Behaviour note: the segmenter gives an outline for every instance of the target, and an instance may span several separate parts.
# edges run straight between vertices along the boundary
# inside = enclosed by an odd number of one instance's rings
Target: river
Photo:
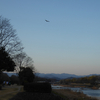
[[[99,98],[100,100],[100,89],[95,90],[88,88],[75,88],[69,87],[57,86],[53,86],[52,84],[52,89],[70,89],[74,91],[78,91],[76,92],[81,91],[85,94],[89,96]]]

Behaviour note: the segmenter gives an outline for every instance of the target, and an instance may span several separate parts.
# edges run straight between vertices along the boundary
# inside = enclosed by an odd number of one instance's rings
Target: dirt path
[[[12,88],[18,88],[18,90],[6,93],[2,95],[0,95],[0,97],[4,96],[8,94],[14,93],[15,92],[19,92],[20,90],[23,86],[16,86],[12,85],[14,86],[6,86],[1,89]]]

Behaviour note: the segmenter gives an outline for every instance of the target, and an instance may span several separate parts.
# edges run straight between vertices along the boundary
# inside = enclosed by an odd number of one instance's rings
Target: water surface
[[[99,99],[100,95],[100,89],[95,90],[88,88],[77,88],[69,87],[57,86],[53,86],[52,84],[52,89],[70,89],[74,91],[79,92],[80,91],[89,96],[94,97],[98,97]]]

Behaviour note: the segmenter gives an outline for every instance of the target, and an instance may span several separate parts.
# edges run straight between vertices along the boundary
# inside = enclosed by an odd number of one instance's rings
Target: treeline
[[[12,75],[10,78],[6,73],[2,73],[0,79],[0,84],[3,84],[4,80],[6,82],[10,82],[12,85],[15,84],[19,85],[20,83],[19,77],[15,75]]]
[[[44,78],[36,76],[35,77],[34,81],[43,81],[51,83],[58,81],[57,80],[53,78]]]
[[[8,76],[7,73],[1,73],[0,77],[1,75],[0,80],[0,84],[3,84],[4,80],[6,82],[10,82],[13,86],[13,84],[17,84],[17,85],[26,83],[37,82],[50,82],[48,83],[53,82],[57,81],[55,80],[57,79],[50,78],[50,79],[38,77],[31,73],[31,69],[30,71],[27,70],[25,74],[25,71],[22,72],[18,75],[19,74]],[[29,77],[28,78],[28,76],[29,76]]]
[[[94,84],[98,84],[100,79],[100,76],[93,75],[93,76],[86,77],[78,78],[66,79],[60,80],[60,84],[64,84],[77,83],[87,83]]]

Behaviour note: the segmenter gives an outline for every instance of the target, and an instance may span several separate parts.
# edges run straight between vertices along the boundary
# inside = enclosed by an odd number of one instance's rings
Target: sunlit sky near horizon
[[[96,74],[100,74],[100,0],[0,0],[0,15],[1,15],[5,18],[11,19],[10,20],[10,22],[13,27],[18,32],[16,32],[22,43],[25,48],[24,50],[27,54],[29,56],[33,59],[35,68],[36,68],[38,72],[43,73],[66,73],[80,75]],[[51,22],[46,22],[45,20],[49,20]]]

